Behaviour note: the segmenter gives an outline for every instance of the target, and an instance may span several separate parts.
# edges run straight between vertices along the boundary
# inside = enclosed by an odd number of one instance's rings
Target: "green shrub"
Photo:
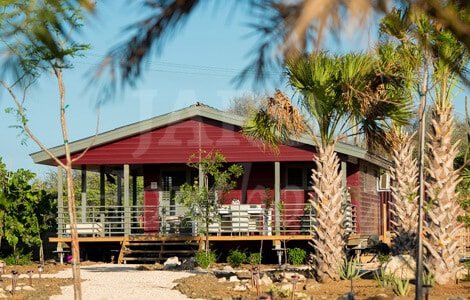
[[[253,265],[257,265],[262,263],[261,262],[262,258],[260,253],[254,252],[252,253],[250,253],[248,257],[247,262]]]
[[[287,251],[288,258],[291,264],[294,265],[301,265],[304,263],[306,255],[306,251],[304,249],[298,248],[288,248]]]
[[[238,267],[242,264],[246,262],[247,258],[247,257],[246,253],[237,249],[235,250],[230,250],[227,259],[227,261],[231,267]]]
[[[216,262],[216,256],[215,252],[211,251],[210,250],[207,254],[205,251],[199,251],[201,252],[197,252],[195,256],[197,263],[204,269],[206,269]]]
[[[16,254],[11,254],[4,258],[3,259],[7,265],[31,265],[32,263],[32,252],[26,253],[22,253],[21,251],[17,251]]]

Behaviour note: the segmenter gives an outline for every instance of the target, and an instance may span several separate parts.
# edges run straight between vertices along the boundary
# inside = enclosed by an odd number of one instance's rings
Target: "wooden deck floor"
[[[123,236],[95,237],[79,237],[79,243],[86,243],[91,242],[96,243],[121,242],[129,238],[145,241],[204,241],[206,237],[202,235],[196,236],[169,236],[147,235],[138,235],[136,236],[131,236],[127,237]],[[310,240],[312,236],[306,235],[272,235],[268,236],[260,235],[236,235],[232,236],[209,236],[210,241],[285,241],[297,240],[301,241]],[[57,243],[63,242],[68,243],[72,241],[71,237],[50,237],[48,242]]]

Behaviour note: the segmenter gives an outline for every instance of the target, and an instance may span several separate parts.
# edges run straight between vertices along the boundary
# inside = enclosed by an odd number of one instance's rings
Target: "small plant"
[[[470,280],[470,261],[468,261],[464,263],[464,267],[465,267],[467,271],[467,276],[466,274],[465,280]]]
[[[385,254],[381,252],[378,252],[377,257],[379,261],[381,266],[390,261],[391,257],[391,254]]]
[[[374,276],[374,280],[377,284],[377,286],[381,288],[392,287],[393,283],[393,276],[384,272],[383,269],[380,269],[380,271],[375,271]]]
[[[306,255],[306,251],[304,249],[298,248],[288,248],[287,251],[288,256],[289,260],[292,265],[301,265],[304,263]]]
[[[341,279],[346,280],[356,279],[360,277],[366,273],[361,274],[361,270],[360,269],[357,265],[357,263],[355,259],[349,259],[351,260],[344,259],[338,266],[338,273]]]
[[[434,286],[435,282],[435,278],[433,273],[426,271],[424,271],[423,274],[423,284],[428,285]]]
[[[210,250],[207,254],[206,251],[199,251],[201,252],[197,252],[195,256],[197,262],[201,268],[206,269],[216,262],[216,256],[215,252],[211,251]]]
[[[230,250],[227,259],[227,261],[231,267],[238,267],[242,264],[246,262],[247,258],[247,257],[246,253],[237,249],[235,250]]]
[[[280,289],[278,293],[281,298],[287,298],[292,296],[292,290],[290,289]]]
[[[257,252],[254,252],[249,254],[247,261],[248,262],[253,265],[257,265],[261,264],[261,260],[262,260],[261,254]]]
[[[407,296],[410,290],[409,279],[402,279],[398,277],[393,277],[393,283],[394,283],[392,288],[395,295],[400,296]]]

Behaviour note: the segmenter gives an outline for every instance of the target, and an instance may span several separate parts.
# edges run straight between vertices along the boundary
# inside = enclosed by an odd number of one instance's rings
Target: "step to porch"
[[[176,256],[178,257],[180,261],[194,256],[198,249],[198,242],[190,242],[183,240],[170,241],[166,240],[146,240],[144,236],[137,238],[129,238],[124,240],[121,245],[120,253],[118,259],[118,264],[133,263],[141,263],[146,264],[161,263],[165,262],[168,258]]]

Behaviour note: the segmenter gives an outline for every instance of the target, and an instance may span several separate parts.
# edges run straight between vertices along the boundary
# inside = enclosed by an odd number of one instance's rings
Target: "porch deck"
[[[81,248],[97,249],[109,246],[109,251],[103,256],[112,256],[117,259],[117,263],[126,262],[125,253],[131,252],[131,243],[145,246],[145,250],[133,250],[133,252],[141,252],[148,255],[139,257],[126,259],[161,261],[168,255],[179,253],[188,253],[189,249],[202,249],[205,241],[204,228],[187,216],[185,208],[177,205],[168,206],[163,205],[159,206],[103,207],[97,206],[77,207],[77,227]],[[241,245],[248,247],[257,245],[266,241],[265,246],[268,252],[276,252],[271,249],[282,248],[285,242],[300,243],[305,247],[311,238],[310,231],[313,217],[310,213],[310,209],[305,210],[305,203],[289,205],[283,208],[282,212],[271,207],[267,208],[260,204],[237,204],[223,205],[219,206],[217,221],[209,225],[209,241],[214,247],[226,250]],[[59,208],[58,228],[57,237],[50,237],[48,241],[61,245],[71,243],[69,220],[66,207]]]

